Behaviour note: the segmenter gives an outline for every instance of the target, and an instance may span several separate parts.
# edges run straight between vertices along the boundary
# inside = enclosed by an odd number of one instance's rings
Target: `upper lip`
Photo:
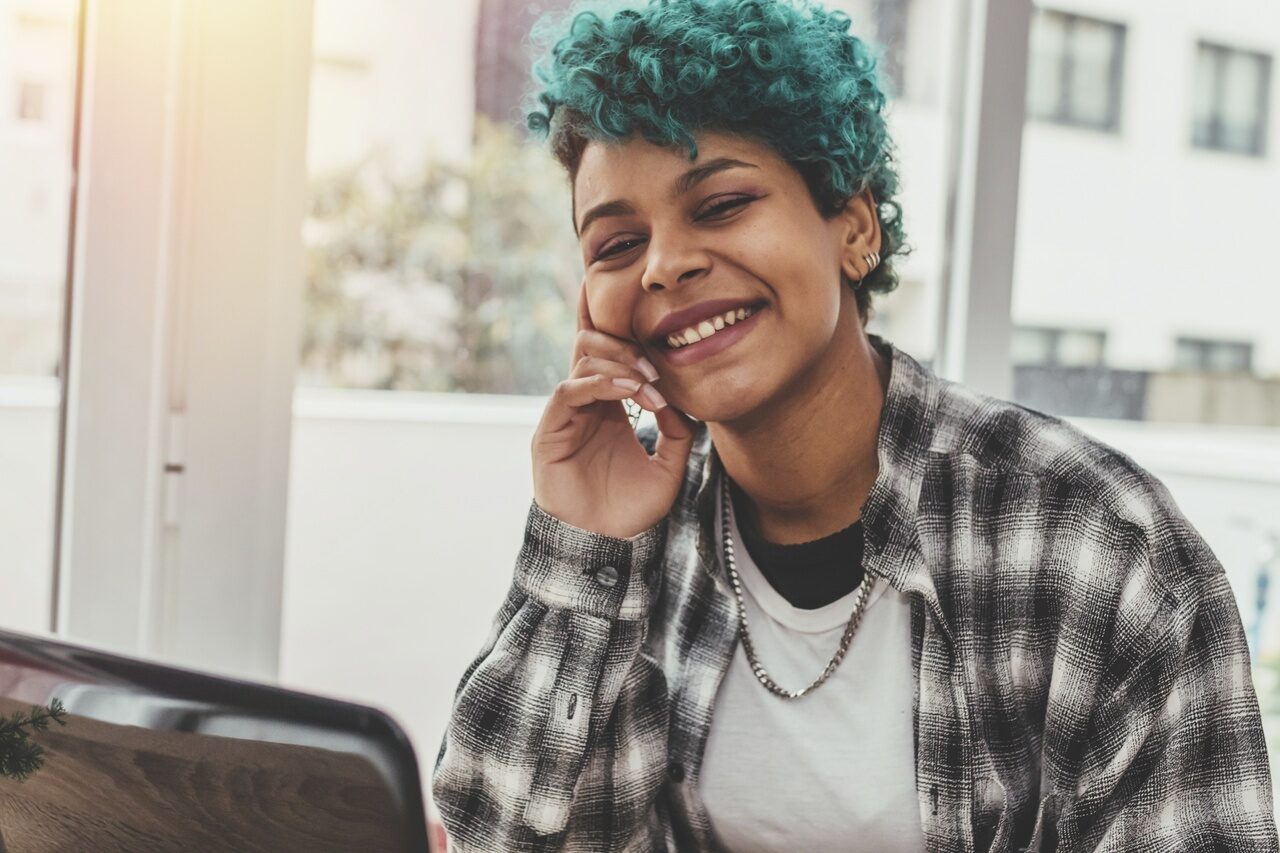
[[[727,298],[705,301],[667,314],[652,332],[651,339],[656,343],[665,343],[666,337],[670,334],[698,324],[702,321],[736,308],[759,305],[760,299],[736,298]]]

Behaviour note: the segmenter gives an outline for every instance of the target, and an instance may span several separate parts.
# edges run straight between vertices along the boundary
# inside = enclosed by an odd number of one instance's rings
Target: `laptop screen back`
[[[406,735],[389,716],[373,708],[121,657],[50,640],[0,631],[0,853],[11,851],[307,851],[428,851],[418,764]]]

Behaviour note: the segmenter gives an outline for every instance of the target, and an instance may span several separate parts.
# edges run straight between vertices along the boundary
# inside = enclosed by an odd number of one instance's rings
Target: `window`
[[[1016,326],[1013,331],[1011,345],[1015,399],[1030,408],[1074,416],[1099,417],[1140,417],[1145,387],[1140,376],[1109,370],[1104,366],[1106,331],[1032,326]]]
[[[1105,345],[1105,332],[1101,331],[1021,326],[1014,329],[1012,341],[1012,357],[1015,365],[1031,365],[1073,367],[1090,367],[1102,364]]]
[[[1036,10],[1032,23],[1027,87],[1029,116],[1036,119],[1109,131],[1117,131],[1119,124],[1121,77],[1126,29],[1122,25],[1051,10]]]
[[[0,346],[0,544],[0,571],[5,591],[0,598],[0,625],[13,630],[41,632],[51,629],[56,504],[60,448],[59,427],[62,387],[63,305],[66,297],[72,163],[73,84],[78,64],[78,3],[73,0],[29,0],[19,3],[0,3],[0,154]],[[40,124],[39,133],[2,133],[11,124]]]
[[[1228,341],[1179,336],[1176,341],[1175,367],[1180,370],[1228,373],[1247,373],[1252,371],[1253,359],[1253,344],[1249,342]]]
[[[38,82],[22,81],[18,85],[17,116],[19,120],[32,122],[40,122],[44,120],[45,108],[45,86]]]
[[[1269,55],[1202,42],[1198,44],[1194,87],[1192,140],[1195,147],[1259,156],[1265,155],[1271,64]]]

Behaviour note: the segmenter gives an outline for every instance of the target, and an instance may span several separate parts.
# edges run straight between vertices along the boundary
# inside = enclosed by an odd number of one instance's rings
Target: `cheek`
[[[591,316],[596,329],[605,333],[628,341],[633,340],[632,325],[635,320],[635,299],[629,294],[629,290],[619,281],[609,281],[607,275],[594,282],[588,281],[587,296]]]
[[[816,334],[834,320],[840,309],[840,269],[830,260],[824,246],[815,245],[811,239],[798,238],[789,246],[758,253],[753,273],[772,291],[769,295],[779,319],[792,333],[804,335],[806,329]]]
[[[756,226],[743,231],[733,248],[734,255],[760,279],[783,296],[789,291],[814,287],[815,283],[825,281],[828,266],[833,270],[838,268],[824,230],[807,228],[808,223],[795,221],[779,216],[763,220]]]

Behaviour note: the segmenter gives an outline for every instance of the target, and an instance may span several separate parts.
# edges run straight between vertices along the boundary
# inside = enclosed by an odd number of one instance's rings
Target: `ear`
[[[869,272],[866,256],[881,251],[881,232],[876,202],[869,186],[848,200],[844,208],[838,216],[842,233],[841,264],[842,271],[852,281],[860,280]]]

